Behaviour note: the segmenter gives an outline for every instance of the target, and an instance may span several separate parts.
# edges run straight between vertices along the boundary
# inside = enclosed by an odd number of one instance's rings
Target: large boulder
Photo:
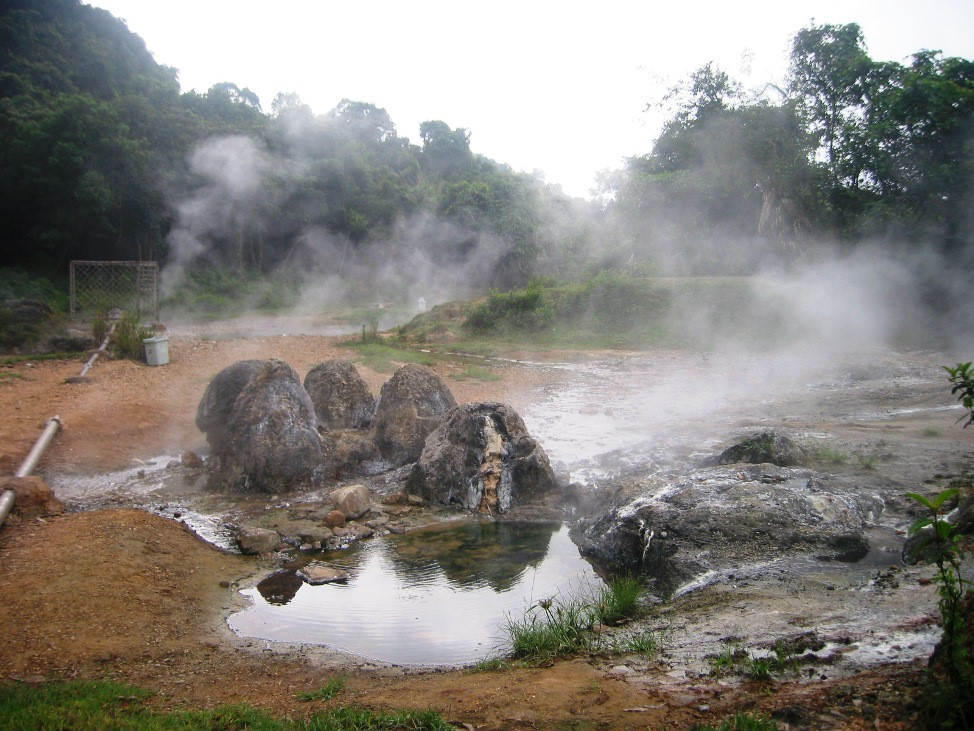
[[[319,475],[327,456],[326,442],[317,429],[317,420],[311,400],[295,372],[287,363],[276,359],[262,362],[237,397],[227,419],[222,448],[217,455],[220,463],[219,482],[224,489],[265,493],[285,492],[310,487]]]
[[[865,493],[859,484],[804,469],[788,469],[767,464],[739,465],[701,469],[680,483],[670,484],[657,477],[646,477],[615,486],[604,501],[572,526],[572,537],[584,557],[606,572],[644,574],[659,595],[666,596],[708,575],[717,581],[724,573],[744,574],[749,566],[759,566],[774,557],[807,555],[825,560],[856,561],[866,557],[870,547],[864,531],[883,511],[884,503],[880,496]]]
[[[491,514],[504,513],[514,506],[537,501],[556,488],[556,482],[547,456],[542,448],[528,433],[523,421],[512,407],[499,403],[469,403],[452,408],[441,425],[430,434],[408,480],[407,490],[428,500],[445,504],[455,503],[467,509]]]
[[[422,452],[427,436],[441,424],[447,413],[457,404],[454,396],[435,372],[425,366],[410,364],[399,369],[382,387],[374,418],[375,442],[382,458],[393,465],[397,466],[416,461]]]
[[[268,361],[260,360],[243,360],[225,368],[213,377],[206,389],[197,409],[195,424],[205,435],[215,454],[224,450],[227,433],[227,424],[236,399],[247,384]]]
[[[305,377],[304,386],[310,397],[321,426],[326,429],[360,429],[369,427],[375,412],[375,400],[370,391],[368,385],[351,363],[343,360],[329,360],[313,367]]]

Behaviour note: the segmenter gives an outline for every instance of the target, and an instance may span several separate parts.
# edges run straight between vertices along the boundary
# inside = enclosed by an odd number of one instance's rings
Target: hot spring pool
[[[241,591],[253,601],[250,607],[229,617],[228,624],[238,635],[268,640],[318,644],[377,661],[399,664],[432,665],[460,665],[474,663],[504,651],[508,642],[503,627],[508,616],[520,619],[528,608],[545,598],[592,593],[603,585],[571,541],[566,526],[498,523],[457,523],[354,544],[352,548],[304,557],[304,563],[315,558],[345,569],[351,576],[347,583],[313,586],[304,583],[293,573],[301,563],[270,576],[254,588]]]

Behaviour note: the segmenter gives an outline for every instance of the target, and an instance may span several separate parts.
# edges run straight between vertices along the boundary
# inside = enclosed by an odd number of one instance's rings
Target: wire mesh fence
[[[70,266],[70,316],[73,321],[91,322],[100,317],[107,317],[114,309],[137,313],[141,319],[150,319],[155,322],[159,321],[159,270],[157,262],[115,261],[71,261]]]

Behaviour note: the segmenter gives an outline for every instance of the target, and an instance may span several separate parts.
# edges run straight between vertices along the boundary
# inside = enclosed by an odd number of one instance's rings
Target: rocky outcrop
[[[789,555],[808,555],[827,560],[854,561],[863,558],[870,549],[863,529],[884,510],[880,497],[862,493],[861,487],[803,469],[787,469],[767,464],[701,469],[689,479],[673,485],[648,477],[621,487],[612,497],[573,525],[572,535],[582,554],[607,571],[645,574],[658,594],[665,596],[702,577],[737,570],[744,565],[755,565]]]
[[[341,360],[329,360],[313,367],[305,377],[304,386],[311,399],[321,427],[325,429],[361,429],[369,426],[375,413],[375,400],[370,391],[368,386],[351,362]]]
[[[257,360],[243,360],[225,368],[214,376],[208,385],[198,406],[195,424],[204,433],[214,453],[220,453],[225,447],[228,420],[237,397],[251,379],[269,361]]]
[[[792,466],[801,464],[805,457],[804,450],[787,437],[769,431],[754,434],[722,452],[719,458],[719,463],[723,465],[738,462],[753,464],[772,464],[780,466]]]
[[[343,570],[319,561],[313,561],[297,571],[297,576],[309,584],[316,585],[339,582],[346,582],[350,577],[349,573]]]
[[[471,403],[452,408],[441,425],[430,434],[407,482],[407,490],[428,500],[445,504],[453,503],[468,509],[490,514],[505,513],[514,506],[540,500],[557,486],[547,455],[537,442],[529,435],[522,419],[510,406],[499,403]]]
[[[422,452],[427,436],[441,424],[448,411],[456,405],[455,398],[437,374],[425,366],[410,364],[399,369],[382,387],[374,419],[375,443],[382,458],[393,465],[397,466],[416,461]]]
[[[219,484],[224,489],[250,492],[269,493],[283,492],[310,488],[320,472],[327,455],[325,441],[317,429],[317,421],[311,401],[294,370],[285,362],[278,360],[262,361],[236,398],[228,416],[219,457]]]

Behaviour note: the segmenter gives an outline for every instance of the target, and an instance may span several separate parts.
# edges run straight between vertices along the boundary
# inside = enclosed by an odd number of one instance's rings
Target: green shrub
[[[143,340],[153,336],[153,332],[141,324],[140,316],[134,312],[126,312],[116,324],[113,337],[114,349],[117,356],[137,360],[144,360],[144,347]]]

